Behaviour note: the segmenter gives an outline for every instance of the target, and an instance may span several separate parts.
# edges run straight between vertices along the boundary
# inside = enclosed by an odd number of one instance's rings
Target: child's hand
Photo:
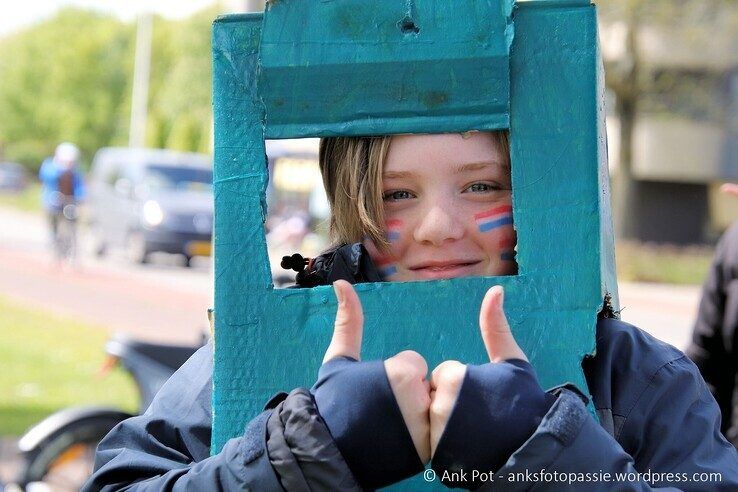
[[[473,469],[482,472],[495,471],[504,464],[512,453],[530,437],[553,402],[553,398],[543,392],[525,355],[514,339],[503,311],[503,289],[496,285],[486,293],[480,312],[480,326],[482,338],[491,363],[478,366],[467,366],[455,361],[442,362],[433,372],[431,379],[431,400],[430,413],[432,464],[439,477],[443,477],[443,471],[467,471],[467,482],[443,481],[448,485],[476,488],[484,484],[470,482]]]
[[[359,298],[348,281],[338,280],[333,285],[339,301],[332,340],[326,352],[316,383],[312,389],[319,412],[325,421],[342,455],[363,488],[378,488],[411,476],[419,472],[430,457],[428,408],[430,404],[429,383],[425,379],[428,367],[422,356],[413,351],[404,351],[385,361],[360,362],[363,327],[363,313]]]

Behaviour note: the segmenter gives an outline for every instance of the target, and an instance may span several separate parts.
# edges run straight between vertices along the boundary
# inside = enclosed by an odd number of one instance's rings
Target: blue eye
[[[478,182],[480,183],[474,183],[465,189],[474,193],[482,193],[499,190],[502,188],[499,186],[488,183]]]
[[[408,191],[404,190],[393,190],[395,191],[390,191],[383,193],[383,201],[396,201],[410,199],[414,197],[413,194]]]

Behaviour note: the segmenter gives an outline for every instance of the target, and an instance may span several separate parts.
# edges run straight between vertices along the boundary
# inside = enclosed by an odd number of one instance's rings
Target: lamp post
[[[131,115],[129,134],[129,147],[143,147],[145,143],[147,117],[148,93],[150,72],[152,29],[153,20],[151,13],[141,13],[138,18],[132,92]]]

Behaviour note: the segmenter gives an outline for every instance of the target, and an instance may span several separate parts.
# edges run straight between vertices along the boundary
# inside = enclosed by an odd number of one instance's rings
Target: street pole
[[[143,13],[138,16],[133,82],[130,125],[129,132],[129,147],[145,147],[149,82],[150,72],[152,30],[153,19],[151,13]]]

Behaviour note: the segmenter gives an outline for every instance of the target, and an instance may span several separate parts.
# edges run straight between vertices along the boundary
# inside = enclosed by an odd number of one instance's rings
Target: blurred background
[[[209,332],[207,310],[212,304],[212,146],[210,26],[219,13],[263,10],[263,1],[164,0],[159,2],[98,0],[30,0],[0,7],[0,309],[0,483],[14,479],[24,465],[17,440],[31,426],[59,409],[80,405],[104,405],[132,414],[148,399],[146,376],[160,371],[163,379]],[[738,0],[604,0],[598,1],[601,45],[606,74],[606,110],[622,317],[681,349],[687,344],[716,239],[738,215],[738,198],[718,191],[722,183],[738,181]],[[298,252],[310,257],[327,245],[325,220],[328,210],[317,166],[317,140],[267,142],[271,181],[268,192],[267,236],[275,283],[289,283],[290,275],[278,266],[282,255]],[[72,142],[78,149],[72,199],[51,210],[38,173],[43,162],[54,157],[61,142]],[[54,462],[59,469],[86,452],[82,447]],[[75,489],[63,474],[52,490]],[[143,360],[140,355],[166,353],[165,360]],[[172,352],[147,344],[174,345]]]

